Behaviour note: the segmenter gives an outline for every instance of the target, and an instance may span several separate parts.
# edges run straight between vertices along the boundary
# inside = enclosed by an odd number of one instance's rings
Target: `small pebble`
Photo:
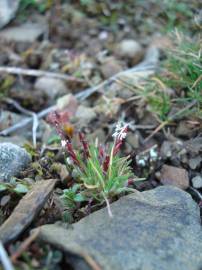
[[[198,175],[194,177],[193,177],[191,181],[194,188],[198,189],[202,188],[202,176]]]

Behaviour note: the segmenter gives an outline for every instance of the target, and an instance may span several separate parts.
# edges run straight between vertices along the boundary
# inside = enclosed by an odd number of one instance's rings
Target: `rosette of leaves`
[[[83,196],[81,192],[79,192],[80,188],[80,185],[78,184],[74,184],[73,186],[67,189],[63,190],[63,194],[61,197],[64,207],[64,215],[63,213],[64,220],[70,223],[73,221],[73,215],[75,211],[79,208],[81,202],[84,202],[86,199],[84,195]]]

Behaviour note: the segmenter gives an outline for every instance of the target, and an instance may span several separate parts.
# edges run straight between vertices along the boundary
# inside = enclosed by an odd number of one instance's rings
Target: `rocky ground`
[[[129,1],[96,1],[92,0],[74,1],[14,1],[7,6],[9,1],[4,0],[0,5],[0,185],[0,244],[0,259],[3,269],[118,269],[164,269],[198,270],[202,268],[201,242],[202,176],[202,72],[201,44],[202,13],[199,1]],[[81,131],[90,145],[99,144],[108,150],[117,122],[127,126],[127,135],[120,147],[120,156],[129,158],[130,177],[122,184],[123,192],[117,191],[106,200],[98,201],[99,194],[95,194],[95,186],[80,185],[80,178],[68,161],[72,156],[72,152],[67,142],[70,138],[75,151],[81,151],[77,133]],[[67,152],[61,145],[61,141],[66,140]],[[85,142],[80,138],[85,154]],[[52,115],[53,110],[57,112],[56,117]]]

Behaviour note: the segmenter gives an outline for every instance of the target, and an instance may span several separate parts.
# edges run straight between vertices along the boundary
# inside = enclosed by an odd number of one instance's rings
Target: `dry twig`
[[[19,103],[12,99],[8,98],[4,98],[3,100],[8,103],[12,105],[19,111],[24,114],[32,116],[33,120],[32,133],[33,142],[33,146],[36,147],[36,141],[37,129],[39,124],[37,114],[22,107]]]
[[[196,104],[196,100],[194,100],[194,101],[188,104],[187,106],[176,113],[168,118],[169,119],[165,121],[160,124],[147,138],[145,138],[144,142],[146,142],[150,140],[154,135],[167,125],[173,121],[174,121],[181,115],[190,109]]]
[[[86,89],[75,95],[75,97],[79,100],[84,100],[97,91],[101,88],[106,86],[115,81],[122,76],[129,76],[130,74],[137,75],[143,72],[149,72],[149,75],[150,74],[154,73],[158,60],[159,55],[158,54],[158,50],[154,47],[150,47],[147,52],[144,60],[139,64],[134,67],[124,71],[118,73],[107,80],[96,86],[91,87]],[[78,79],[67,75],[48,72],[41,71],[37,70],[30,70],[14,68],[10,68],[0,67],[0,72],[5,71],[15,74],[19,74],[33,76],[40,76],[44,75],[69,80],[77,80],[78,82]],[[15,131],[26,126],[27,125],[32,122],[33,118],[34,117],[30,118],[27,118],[12,126],[0,132],[0,135],[6,136]],[[52,106],[36,114],[37,119],[39,119],[45,116],[50,112],[58,108],[56,106]],[[32,125],[36,128],[36,126]],[[36,132],[36,129],[35,130],[34,132]]]
[[[157,48],[153,47],[152,47],[148,49],[148,50],[143,61],[139,64],[131,68],[124,71],[122,71],[116,74],[107,80],[106,80],[98,85],[89,88],[77,94],[77,98],[81,99],[79,100],[83,100],[85,99],[100,89],[110,84],[114,81],[123,76],[128,76],[133,75],[133,76],[144,73],[153,74],[156,68],[159,56],[159,54]]]
[[[42,70],[29,69],[14,67],[8,67],[0,66],[0,73],[6,73],[16,75],[21,75],[25,76],[38,77],[45,76],[53,78],[62,79],[68,81],[73,81],[82,82],[84,81],[73,76],[68,75],[59,73],[51,72],[46,71]]]
[[[33,118],[26,118],[16,124],[0,132],[0,135],[3,136],[8,136],[10,133],[15,132],[15,131],[24,127],[32,122]],[[39,113],[36,114],[37,119],[43,118],[45,116],[49,113],[57,108],[56,106],[51,106],[43,110]]]
[[[39,233],[40,228],[39,230],[39,228],[35,230],[34,231],[28,238],[24,240],[18,249],[13,255],[12,253],[11,260],[14,264],[15,263],[17,259],[21,256],[22,253],[27,250],[30,245],[37,237]]]

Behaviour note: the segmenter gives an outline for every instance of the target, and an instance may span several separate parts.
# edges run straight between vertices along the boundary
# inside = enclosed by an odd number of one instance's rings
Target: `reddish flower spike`
[[[119,140],[115,145],[113,153],[113,156],[115,156],[119,151],[122,144],[122,140]]]
[[[68,141],[66,145],[67,149],[67,150],[74,163],[78,165],[79,167],[80,165],[80,163],[76,156],[75,152],[74,151],[71,143],[69,142]]]
[[[84,134],[81,132],[79,132],[79,137],[81,144],[82,144],[85,157],[88,158],[90,157],[89,150],[89,146],[86,140],[85,139]]]
[[[104,162],[103,163],[103,171],[106,173],[109,167],[110,157],[108,154],[105,158]]]

